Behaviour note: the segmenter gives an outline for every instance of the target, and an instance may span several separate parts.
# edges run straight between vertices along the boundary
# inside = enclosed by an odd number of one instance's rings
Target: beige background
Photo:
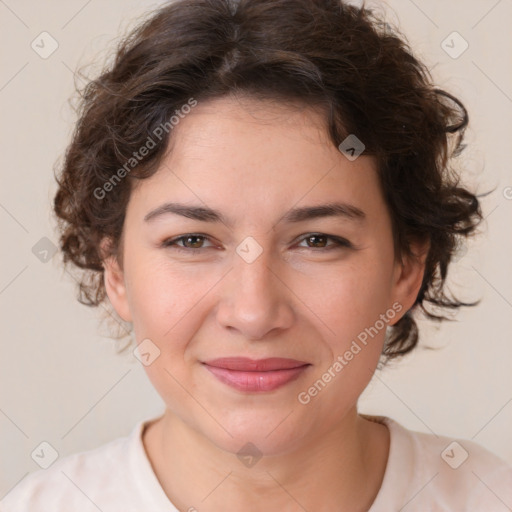
[[[62,457],[78,451],[91,449],[129,432],[137,420],[161,413],[162,403],[132,354],[117,355],[104,327],[99,326],[100,312],[81,305],[75,300],[75,282],[62,270],[58,254],[44,264],[31,252],[42,237],[57,241],[49,210],[55,189],[52,168],[67,144],[75,119],[67,101],[73,93],[73,70],[86,63],[101,64],[112,39],[133,24],[136,16],[158,3],[141,0],[46,1],[4,0],[0,2],[0,40],[2,51],[0,82],[2,185],[0,193],[0,218],[2,233],[2,264],[0,268],[1,354],[2,384],[0,388],[1,471],[0,498],[37,466],[30,454],[43,441],[49,442]],[[484,234],[467,249],[451,279],[451,287],[469,299],[482,298],[481,306],[462,311],[455,322],[440,327],[422,323],[425,342],[443,348],[436,351],[418,350],[400,364],[376,375],[361,401],[361,411],[389,415],[412,429],[476,441],[512,463],[512,339],[512,289],[510,220],[512,215],[511,129],[512,109],[512,88],[510,67],[512,3],[506,0],[446,1],[391,0],[387,18],[401,26],[419,55],[432,67],[436,82],[462,98],[470,113],[469,146],[459,162],[466,167],[465,178],[481,191],[496,189],[483,203],[486,218]],[[58,42],[58,49],[45,60],[31,48],[31,42],[45,30]],[[456,59],[445,53],[441,43],[455,30],[470,46]],[[457,52],[463,40],[452,35],[446,42]]]

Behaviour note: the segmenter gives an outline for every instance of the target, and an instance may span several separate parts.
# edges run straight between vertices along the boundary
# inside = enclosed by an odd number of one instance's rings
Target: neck
[[[340,502],[346,510],[368,510],[375,498],[382,483],[389,450],[389,433],[386,426],[365,419],[358,415],[355,406],[335,428],[328,431],[322,430],[321,436],[302,439],[295,449],[283,454],[262,457],[253,466],[248,459],[245,464],[234,454],[220,448],[168,410],[155,422],[149,425],[144,433],[143,440],[150,461],[164,491],[178,509],[204,512],[239,509],[248,511],[275,510],[287,512],[308,510],[323,511],[340,510]]]

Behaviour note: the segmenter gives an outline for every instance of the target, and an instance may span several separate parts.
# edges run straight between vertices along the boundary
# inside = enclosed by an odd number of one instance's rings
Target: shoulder
[[[489,497],[493,491],[503,490],[507,489],[508,497],[512,487],[512,467],[498,456],[473,441],[464,439],[453,439],[448,437],[411,431],[406,432],[411,441],[417,464],[423,464],[432,471],[437,471],[436,482],[434,487],[440,489],[463,489],[468,491],[467,497],[474,497],[478,494],[486,494],[483,489],[487,486],[490,492]]]
[[[494,512],[509,511],[512,506],[512,467],[499,457],[471,440],[453,439],[446,436],[431,434],[409,430],[390,418],[379,418],[387,425],[390,432],[390,451],[380,495],[389,495],[389,499],[395,499],[398,507],[405,512],[420,510],[452,511],[459,510]]]
[[[123,481],[129,469],[134,445],[143,423],[139,422],[129,436],[121,437],[92,450],[76,453],[58,460],[48,468],[35,471],[21,480],[0,502],[0,511],[5,512],[41,512],[45,511],[60,512],[65,510],[84,511],[97,511],[100,502],[109,502],[109,493],[115,493],[118,501],[120,486],[124,487]]]

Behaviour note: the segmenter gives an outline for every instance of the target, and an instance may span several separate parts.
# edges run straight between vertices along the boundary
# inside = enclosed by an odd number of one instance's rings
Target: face
[[[259,100],[223,98],[199,104],[173,129],[173,144],[160,169],[149,179],[142,180],[132,192],[125,217],[122,270],[113,260],[106,261],[106,285],[109,298],[121,317],[132,323],[137,341],[150,348],[146,373],[170,410],[187,425],[224,449],[235,452],[249,440],[267,454],[283,452],[336,428],[355,407],[358,397],[369,382],[381,354],[386,327],[395,324],[413,303],[421,283],[423,265],[395,258],[390,218],[379,186],[374,158],[363,155],[352,162],[328,141],[321,112]],[[275,369],[266,373],[216,368],[205,363],[221,358],[241,358],[256,360],[278,358],[294,359],[295,369]],[[313,207],[338,205],[330,210]]]

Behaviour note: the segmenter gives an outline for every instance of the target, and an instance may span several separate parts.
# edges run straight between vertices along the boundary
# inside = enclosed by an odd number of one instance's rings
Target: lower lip
[[[208,370],[220,381],[240,391],[253,392],[265,392],[274,390],[296,379],[310,365],[306,365],[295,368],[261,372],[247,371],[238,371],[205,365]]]

